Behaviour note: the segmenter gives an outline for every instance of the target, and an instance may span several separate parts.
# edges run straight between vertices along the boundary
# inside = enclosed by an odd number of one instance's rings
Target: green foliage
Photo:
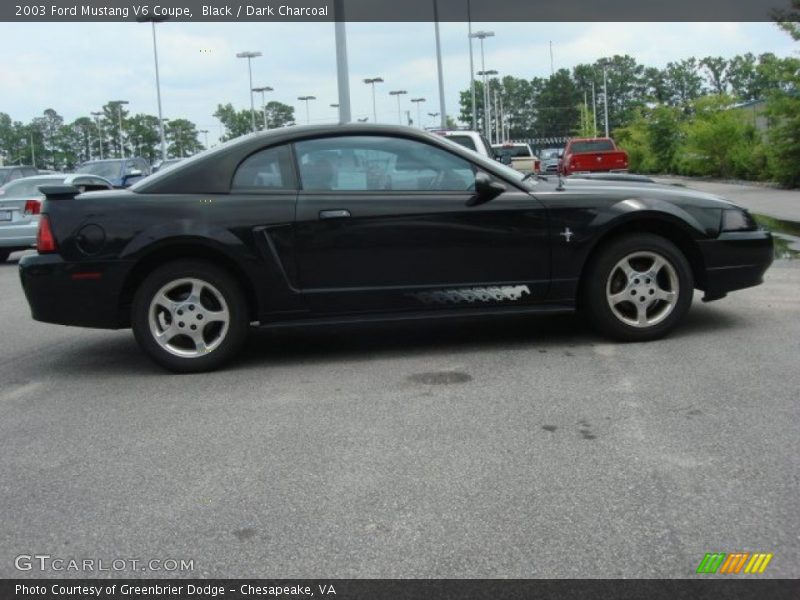
[[[694,118],[684,125],[685,143],[678,167],[681,172],[688,175],[747,178],[753,175],[752,155],[760,142],[754,126],[746,120],[741,111],[732,109],[732,99],[727,96],[715,96],[702,97],[693,104]]]
[[[800,97],[797,93],[775,92],[769,99],[767,107],[767,113],[774,123],[769,136],[770,144],[767,159],[770,171],[776,180],[784,185],[792,187],[800,186]]]

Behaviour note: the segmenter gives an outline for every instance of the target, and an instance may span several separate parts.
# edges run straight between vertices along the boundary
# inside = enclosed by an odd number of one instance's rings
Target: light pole
[[[339,111],[339,107],[340,107],[339,103],[333,103],[329,104],[330,107],[336,110],[337,116],[338,116]]]
[[[593,125],[593,137],[597,137],[597,126],[596,103],[596,97],[595,84],[593,80],[592,85],[592,103]]]
[[[255,131],[255,118],[253,94],[252,73],[251,63],[252,59],[262,56],[262,52],[247,51],[236,53],[236,58],[246,58],[248,63],[249,83],[251,110],[251,131]]]
[[[489,106],[488,95],[486,87],[484,44],[484,39],[495,36],[494,32],[488,31],[479,31],[471,34],[471,37],[476,38],[480,40],[481,56],[481,72],[478,73],[480,76],[483,72],[484,104],[484,132],[487,137],[489,137],[490,133],[488,122],[488,112]]]
[[[428,112],[427,114],[435,120],[439,115],[439,112]]]
[[[472,116],[472,129],[477,132],[477,116],[476,97],[475,76],[473,57],[473,45],[472,41],[473,37],[471,26],[471,1],[467,0],[468,31],[470,66],[470,86],[471,94]]]
[[[130,102],[126,100],[116,100],[109,103],[112,104],[116,104],[118,109],[119,125],[120,158],[124,159],[125,157],[123,135],[122,109],[122,105],[126,105]]]
[[[444,90],[444,84],[442,58],[438,10],[438,0],[433,0],[433,9],[435,32],[435,38],[437,61],[437,71],[439,100],[439,104],[441,115],[441,127],[446,129],[446,112]]]
[[[208,146],[208,135],[209,131],[206,129],[202,130],[198,130],[198,132],[204,134],[204,145],[207,150]]]
[[[398,110],[398,123],[402,125],[402,116],[400,100],[400,96],[407,94],[407,90],[396,90],[388,92],[391,95],[396,96],[397,100]]]
[[[362,81],[366,84],[370,84],[372,88],[373,117],[373,122],[377,122],[376,102],[375,87],[375,83],[382,83],[385,81],[380,77],[375,77],[373,78],[366,78]]]
[[[425,129],[422,125],[421,117],[420,108],[421,103],[425,102],[427,100],[424,98],[415,98],[411,99],[411,102],[417,105],[418,126],[422,129]]]
[[[160,140],[162,160],[166,160],[166,145],[164,127],[162,119],[162,105],[160,87],[159,69],[158,60],[155,23],[167,20],[169,16],[163,16],[150,15],[146,16],[140,16],[135,19],[139,22],[151,22],[152,28],[153,45],[155,68],[158,107],[159,125]]]
[[[483,78],[485,105],[484,103],[485,111],[485,115],[484,115],[486,135],[490,142],[492,141],[491,106],[489,84],[488,78],[486,77],[499,74],[496,70],[483,70],[478,72]]]
[[[603,93],[604,99],[604,107],[605,129],[605,137],[609,137],[609,128],[608,105],[607,78],[607,64],[605,61],[603,64],[603,83],[604,89]]]
[[[271,87],[267,86],[252,88],[252,92],[256,92],[261,94],[262,102],[262,109],[264,121],[264,130],[269,129],[268,124],[266,108],[265,96],[265,92],[270,92],[275,90]]]
[[[98,128],[99,144],[99,150],[100,160],[103,160],[103,132],[102,125],[98,117],[105,115],[103,112],[93,112],[91,113],[95,118],[95,122]]]
[[[305,101],[306,105],[306,109],[307,119],[306,123],[310,125],[310,120],[309,101],[311,100],[315,100],[316,98],[315,96],[309,95],[308,96],[304,96],[298,97],[298,100]]]

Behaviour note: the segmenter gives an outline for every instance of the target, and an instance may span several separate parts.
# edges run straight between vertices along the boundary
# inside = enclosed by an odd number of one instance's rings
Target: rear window
[[[446,138],[464,147],[474,151],[478,151],[473,140],[470,136],[462,135],[447,135]]]
[[[527,146],[492,146],[496,154],[501,156],[518,157],[531,157],[532,154]]]
[[[587,141],[573,142],[571,146],[571,153],[584,153],[608,151],[612,151],[615,149],[613,143],[609,140],[596,140],[592,141]]]
[[[122,161],[107,161],[105,162],[101,162],[87,163],[79,167],[75,172],[78,173],[84,173],[96,175],[108,179],[117,179],[120,177],[123,163]]]

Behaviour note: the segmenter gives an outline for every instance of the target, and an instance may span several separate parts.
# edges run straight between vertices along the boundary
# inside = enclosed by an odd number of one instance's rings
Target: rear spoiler
[[[43,185],[38,188],[41,193],[44,194],[47,200],[53,200],[72,199],[81,192],[80,190],[73,186],[69,185]]]

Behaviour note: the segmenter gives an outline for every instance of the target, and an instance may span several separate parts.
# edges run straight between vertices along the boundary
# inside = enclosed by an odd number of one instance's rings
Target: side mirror
[[[505,186],[491,179],[486,173],[480,172],[475,175],[475,193],[467,202],[467,206],[476,206],[490,201],[501,194],[506,190]]]
[[[134,181],[140,179],[143,175],[142,171],[137,169],[133,169],[126,174],[123,178],[123,186],[128,186]]]

